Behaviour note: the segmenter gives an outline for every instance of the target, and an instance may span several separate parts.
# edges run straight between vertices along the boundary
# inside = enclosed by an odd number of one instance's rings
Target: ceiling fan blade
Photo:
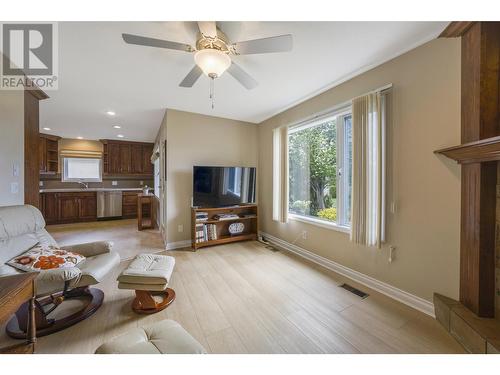
[[[202,74],[203,73],[201,69],[197,66],[199,65],[195,65],[182,81],[179,85],[181,87],[192,87],[194,84]]]
[[[198,24],[199,29],[202,34],[206,37],[214,38],[217,37],[216,25],[216,21],[199,21]]]
[[[159,39],[152,38],[129,34],[123,33],[122,36],[123,39],[126,43],[131,44],[146,46],[169,49],[185,51],[186,52],[190,52],[194,51],[194,48],[187,44],[175,42]]]
[[[284,52],[292,50],[293,44],[293,39],[291,34],[287,34],[285,35],[265,38],[246,41],[234,43],[232,46],[236,54],[241,55],[254,54],[269,53],[280,52]]]
[[[238,81],[247,89],[250,90],[258,86],[258,82],[247,73],[238,65],[234,62],[232,62],[231,66],[228,68],[227,72],[230,74]]]

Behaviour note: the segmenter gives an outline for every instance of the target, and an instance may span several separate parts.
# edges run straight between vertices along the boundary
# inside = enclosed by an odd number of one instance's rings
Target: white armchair
[[[41,271],[36,279],[37,297],[36,307],[37,335],[42,336],[64,329],[90,316],[101,306],[104,296],[101,290],[89,286],[98,284],[120,263],[119,255],[112,250],[112,245],[108,242],[94,242],[90,243],[64,247],[64,249],[82,254],[86,257],[85,261],[74,267]],[[0,207],[0,277],[6,277],[21,272],[5,263],[14,257],[20,255],[37,244],[58,246],[56,242],[45,229],[45,221],[39,210],[29,205],[18,206]],[[14,318],[7,324],[7,333],[13,338],[25,338],[27,329],[26,312],[27,306],[23,305]],[[50,319],[49,314],[62,303],[66,300],[74,298],[86,299],[87,302],[81,310],[59,319]]]

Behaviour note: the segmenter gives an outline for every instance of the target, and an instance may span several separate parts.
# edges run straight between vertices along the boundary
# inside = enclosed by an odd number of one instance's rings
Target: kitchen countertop
[[[108,191],[142,191],[142,188],[87,188],[89,189],[83,188],[55,188],[51,189],[40,189],[39,192],[41,193],[62,192],[87,192]]]

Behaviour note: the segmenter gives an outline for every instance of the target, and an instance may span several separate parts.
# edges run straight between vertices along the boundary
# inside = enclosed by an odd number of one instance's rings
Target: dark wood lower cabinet
[[[97,205],[96,192],[92,193],[85,193],[85,195],[81,194],[78,198],[78,217],[79,221],[93,221],[97,219],[96,213],[97,211]]]
[[[47,224],[69,223],[91,221],[97,220],[97,197],[95,192],[65,192],[61,193],[41,193],[42,211],[43,215]]]
[[[56,197],[58,211],[58,222],[63,223],[68,222],[75,222],[79,221],[78,218],[78,208],[79,204],[78,202],[78,198],[72,194],[66,195],[68,194],[62,194]]]
[[[97,196],[96,192],[63,192],[55,193],[49,192],[40,194],[41,210],[47,224],[57,224],[81,222],[93,221],[97,221]],[[122,198],[122,217],[125,219],[137,218],[137,211],[138,191],[124,191]],[[149,216],[150,212],[148,207],[144,207],[143,214]]]
[[[137,218],[137,214],[138,212],[137,208],[138,196],[138,192],[132,191],[124,191],[122,197],[122,218]],[[145,207],[144,214],[149,216],[149,209]]]
[[[40,193],[41,209],[42,213],[47,224],[57,224],[59,215],[58,212],[58,206],[56,197],[56,193]]]

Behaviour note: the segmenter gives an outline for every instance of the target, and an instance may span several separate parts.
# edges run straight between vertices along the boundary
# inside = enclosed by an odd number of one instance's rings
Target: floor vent
[[[265,248],[274,252],[279,252],[279,249],[276,248],[270,245],[266,245],[265,247],[267,247]]]
[[[265,248],[274,252],[279,252],[279,249],[275,248],[272,244],[263,237],[259,240],[259,241]]]
[[[343,283],[345,284],[340,285],[340,287],[345,289],[350,292],[362,298],[363,299],[368,297],[370,295],[360,290],[355,288],[348,284]]]

